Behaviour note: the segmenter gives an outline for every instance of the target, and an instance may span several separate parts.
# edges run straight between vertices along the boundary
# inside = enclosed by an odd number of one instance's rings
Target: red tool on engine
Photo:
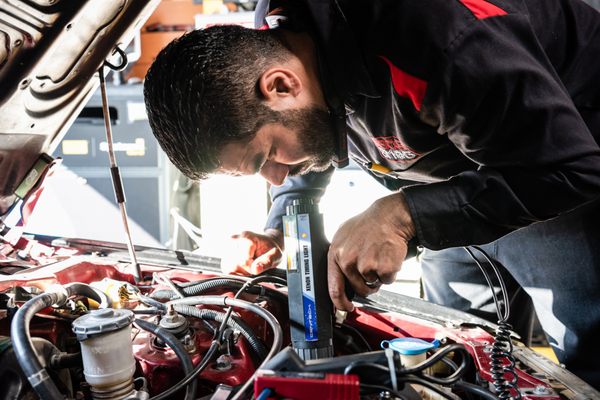
[[[266,371],[260,371],[256,379],[254,386],[254,394],[257,399],[265,389],[270,389],[271,395],[266,399],[287,398],[292,398],[296,400],[312,400],[322,398],[332,400],[359,400],[360,389],[358,376],[352,375],[317,373],[298,373]]]

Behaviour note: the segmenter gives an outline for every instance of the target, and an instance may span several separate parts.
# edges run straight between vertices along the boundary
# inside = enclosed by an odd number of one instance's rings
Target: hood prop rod
[[[108,147],[108,152],[110,163],[110,169],[112,181],[116,199],[120,210],[123,224],[127,239],[127,246],[133,268],[133,274],[135,282],[138,283],[142,278],[141,270],[136,256],[135,249],[133,244],[127,216],[125,195],[122,181],[116,159],[113,146],[113,140],[106,89],[106,85],[104,73],[104,65],[115,70],[123,69],[127,64],[126,54],[117,46],[116,51],[121,56],[122,62],[120,66],[116,67],[106,61],[99,69],[99,75],[102,103],[102,107],[106,134]]]

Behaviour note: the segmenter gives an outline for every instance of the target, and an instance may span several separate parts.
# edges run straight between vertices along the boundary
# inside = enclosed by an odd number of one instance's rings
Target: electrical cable
[[[352,326],[345,323],[340,326],[341,329],[347,329],[349,330],[357,336],[358,336],[363,343],[367,352],[369,352],[373,351],[372,347],[371,346],[366,339],[359,330]]]
[[[180,298],[182,298],[186,297],[186,295],[172,280],[165,276],[161,276],[157,273],[154,273],[154,279],[159,282],[162,282],[168,285],[175,294]]]
[[[482,254],[492,269],[500,286],[502,294],[503,300],[502,302],[499,301],[494,288],[491,278],[489,274],[478,259],[468,247],[464,247],[465,250],[476,263],[483,274],[487,283],[491,290],[495,305],[497,314],[499,320],[505,321],[509,318],[510,312],[510,304],[508,300],[509,298],[508,292],[504,281],[500,274],[500,273],[495,264],[483,249],[477,246],[470,246],[481,254]],[[502,308],[504,309],[502,313]]]
[[[442,390],[436,385],[427,380],[423,379],[423,378],[412,375],[405,375],[407,376],[402,376],[398,378],[398,382],[417,384],[435,392],[444,398],[450,400],[455,400],[455,397],[447,393]]]
[[[217,340],[213,340],[209,348],[202,359],[202,361],[188,374],[180,381],[176,384],[162,393],[147,400],[162,400],[171,398],[171,396],[188,385],[191,382],[206,368],[213,357],[216,353],[220,345]]]
[[[272,314],[258,306],[248,302],[237,299],[232,299],[220,296],[193,296],[170,301],[168,304],[175,306],[184,305],[192,306],[199,305],[218,305],[242,308],[253,312],[267,321],[273,330],[273,344],[271,349],[267,354],[261,366],[262,366],[277,352],[281,349],[283,338],[283,334],[280,326],[277,320]],[[160,400],[168,398],[178,391],[185,387],[203,371],[216,353],[221,344],[222,327],[226,327],[229,318],[224,318],[220,327],[216,330],[215,337],[200,363],[194,369],[175,385],[161,394],[151,398],[150,400]],[[254,283],[273,280],[272,278],[279,278],[268,275],[262,275],[244,283],[238,294],[240,294],[249,286]],[[166,309],[168,305],[156,301],[145,296],[140,296],[141,301],[156,305],[158,303]],[[236,394],[245,392],[256,376],[254,374],[242,387]]]
[[[376,391],[383,391],[388,392],[395,397],[399,399],[404,400],[407,398],[404,396],[399,392],[387,387],[382,385],[368,384],[361,383],[360,386],[361,389],[367,389],[371,391],[371,392]]]
[[[188,282],[177,285],[181,290],[184,297],[204,295],[207,292],[215,289],[224,287],[238,290],[244,286],[247,282],[253,280],[244,280],[237,278],[230,277],[220,278],[211,278],[197,282]],[[172,290],[159,290],[150,294],[151,299],[156,299],[172,300],[177,297],[177,293]],[[258,293],[262,295],[268,294],[281,299],[287,301],[287,297],[278,291],[260,285]],[[286,281],[280,277],[269,275],[260,275],[254,279],[261,277],[265,277],[263,282],[268,282],[285,285]]]
[[[246,290],[253,285],[262,282],[267,282],[272,281],[271,276],[267,275],[261,275],[246,282],[239,290],[235,295],[234,299],[236,299]],[[218,338],[222,334],[233,311],[233,307],[231,306],[227,309],[225,317],[217,331]],[[253,382],[256,376],[256,371],[261,368],[259,367],[254,373],[250,379],[243,385],[235,395],[233,399],[237,399],[241,397],[245,391],[249,388],[249,382]],[[266,356],[261,366],[265,364],[269,360]]]
[[[485,388],[460,380],[455,383],[453,387],[454,388],[467,392],[488,400],[499,400],[499,397]]]
[[[193,372],[194,368],[190,357],[183,345],[170,331],[157,325],[141,319],[135,319],[134,322],[138,327],[155,335],[170,347],[180,360],[185,374],[189,374]],[[197,385],[197,381],[193,380],[187,385],[185,400],[194,400],[196,397]]]
[[[477,246],[470,246],[483,256],[495,275],[502,293],[504,310],[501,309],[501,304],[496,295],[490,276],[480,261],[468,247],[463,248],[475,262],[483,274],[492,292],[497,314],[499,319],[491,354],[490,371],[493,381],[492,383],[499,398],[503,400],[511,399],[511,389],[516,392],[515,400],[519,400],[522,396],[518,388],[518,376],[515,369],[516,363],[513,353],[513,346],[511,338],[511,334],[512,326],[507,322],[510,315],[510,304],[508,292],[506,285],[497,266],[491,258],[484,250]],[[506,379],[506,374],[512,375],[511,379]]]
[[[154,308],[149,308],[151,309],[134,309],[130,310],[135,314],[138,315],[163,315],[166,311]]]
[[[251,327],[240,318],[239,318],[233,316],[226,321],[226,326],[236,330],[240,332],[248,342],[255,355],[261,360],[266,356],[267,352],[265,345],[254,332]],[[208,309],[200,309],[192,306],[184,305],[175,305],[174,310],[180,314],[205,320],[217,321],[217,322],[222,323],[226,317],[226,313]]]
[[[276,353],[280,351],[283,341],[283,333],[280,325],[277,319],[268,311],[254,304],[242,300],[219,296],[194,296],[169,302],[169,304],[206,305],[215,305],[239,307],[255,313],[266,321],[270,326],[273,332],[273,344],[267,355],[257,370],[264,366]],[[252,384],[256,376],[256,370],[253,375],[244,383],[231,400],[239,400]]]
[[[467,362],[469,354],[462,344],[451,344],[439,350],[424,361],[410,368],[401,368],[396,371],[397,383],[416,383],[436,392],[443,397],[449,399],[454,399],[451,395],[441,390],[435,385],[450,386],[450,387],[460,380],[468,365]],[[449,361],[446,356],[450,353],[461,354],[461,363],[457,366],[452,362],[455,367],[453,373],[445,377],[438,377],[427,374],[424,371],[441,361]],[[380,364],[369,362],[363,362],[359,360],[351,363],[344,369],[344,374],[349,374],[354,370],[360,368],[367,368],[376,370],[382,373],[376,376],[384,377],[390,375],[390,368]],[[388,388],[387,390],[391,392],[394,390]]]
[[[163,303],[150,297],[144,295],[138,294],[138,297],[141,302],[152,307],[154,307],[161,310],[166,311],[166,305]]]
[[[241,295],[246,290],[253,285],[263,282],[269,282],[273,281],[273,278],[277,278],[274,280],[279,280],[282,278],[273,277],[266,275],[260,275],[244,283],[242,287],[238,290],[233,299],[238,299]],[[233,311],[233,307],[231,306],[227,309],[225,317],[220,326],[218,330],[218,336],[222,335],[223,332],[227,325],[227,323]]]

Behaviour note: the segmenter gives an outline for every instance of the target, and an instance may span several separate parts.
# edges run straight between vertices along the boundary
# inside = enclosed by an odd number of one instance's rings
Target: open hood
[[[19,197],[24,197],[32,189],[51,161],[47,155],[53,151],[98,85],[98,79],[93,78],[104,61],[111,56],[117,46],[123,48],[128,44],[158,4],[160,0],[97,0],[77,1],[55,0],[1,0],[0,5],[0,216],[5,214]]]

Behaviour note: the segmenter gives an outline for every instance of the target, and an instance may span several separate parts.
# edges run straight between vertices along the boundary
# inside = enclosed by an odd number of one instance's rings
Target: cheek
[[[311,158],[311,155],[306,153],[297,133],[281,138],[276,148],[275,161],[286,164],[296,164],[307,160]]]

